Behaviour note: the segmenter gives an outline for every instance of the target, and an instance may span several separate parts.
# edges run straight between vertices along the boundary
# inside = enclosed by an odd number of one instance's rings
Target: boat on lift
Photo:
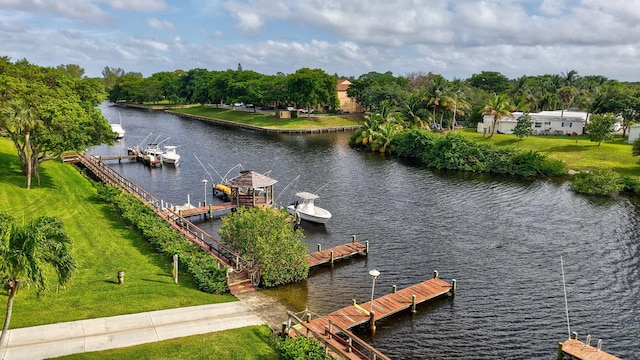
[[[166,145],[165,147],[164,145],[164,152],[161,156],[163,162],[170,164],[176,165],[176,167],[179,163],[180,157],[180,155],[176,152],[177,146],[170,145]]]
[[[321,224],[325,224],[333,215],[327,210],[316,205],[314,200],[319,199],[318,195],[308,192],[299,192],[294,195],[301,199],[288,206],[287,205],[287,210],[291,215],[298,216],[303,220]]]

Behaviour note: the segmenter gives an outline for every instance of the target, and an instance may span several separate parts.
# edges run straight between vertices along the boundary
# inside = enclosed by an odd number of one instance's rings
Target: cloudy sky
[[[0,56],[8,56],[13,61],[25,58],[32,63],[43,66],[77,64],[84,68],[88,77],[99,77],[106,66],[142,73],[146,77],[156,72],[202,68],[213,70],[237,69],[239,62],[244,70],[253,70],[263,74],[292,73],[303,67],[320,68],[328,73],[356,77],[371,71],[386,72],[402,75],[413,72],[433,72],[451,79],[464,79],[482,71],[498,71],[510,78],[526,75],[559,74],[575,69],[579,75],[601,75],[621,81],[640,81],[640,0],[253,0],[0,0]]]

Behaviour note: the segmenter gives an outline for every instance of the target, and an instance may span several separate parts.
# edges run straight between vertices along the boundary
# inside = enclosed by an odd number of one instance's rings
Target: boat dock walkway
[[[570,339],[559,343],[558,348],[558,359],[563,359],[563,353],[580,360],[619,360],[621,359],[602,350],[601,351],[602,343],[600,340],[596,348],[590,345],[590,336],[587,337],[586,343],[578,340],[578,333],[573,332]]]
[[[175,209],[174,211],[178,213],[181,217],[187,218],[195,216],[204,215],[212,217],[213,213],[219,211],[231,209],[237,207],[237,205],[233,203],[220,203],[218,204],[211,204],[203,206],[189,208],[183,209]]]
[[[283,324],[282,333],[292,337],[299,336],[313,337],[322,342],[329,348],[350,359],[386,358],[370,346],[366,347],[359,342],[367,343],[350,333],[349,329],[368,322],[372,330],[375,330],[375,321],[392,315],[407,309],[415,312],[418,304],[449,294],[455,295],[456,287],[455,279],[450,283],[438,278],[438,274],[435,270],[433,278],[420,283],[398,291],[394,289],[392,293],[362,304],[357,304],[355,300],[348,306],[324,316],[312,320],[309,313],[305,314],[306,319],[301,319],[290,313],[289,320]],[[368,351],[374,351],[373,357],[357,353],[362,351],[355,348],[354,342]]]
[[[369,244],[367,240],[364,245],[356,241],[356,238],[354,234],[351,242],[346,244],[324,250],[322,250],[320,245],[318,245],[318,251],[309,254],[308,258],[309,266],[310,268],[324,264],[330,264],[332,267],[336,260],[348,258],[357,255],[368,255],[369,249]]]

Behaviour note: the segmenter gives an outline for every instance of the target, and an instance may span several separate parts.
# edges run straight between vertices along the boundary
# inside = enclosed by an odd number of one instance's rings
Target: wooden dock
[[[580,360],[620,360],[620,358],[601,350],[601,343],[595,347],[594,347],[577,339],[577,333],[573,332],[571,339],[559,343],[558,354],[558,359],[563,359],[563,353]],[[588,339],[587,342],[591,342]]]
[[[237,206],[232,203],[218,203],[214,204],[211,204],[203,206],[184,209],[179,209],[173,210],[185,218],[202,215],[206,215],[210,217],[212,216],[214,212],[235,208]]]
[[[438,278],[437,270],[433,278],[412,286],[383,296],[373,300],[373,304],[369,302],[357,304],[354,299],[351,305],[321,317],[312,320],[309,313],[304,322],[290,314],[289,319],[283,326],[282,333],[292,337],[301,336],[312,337],[324,343],[327,348],[349,359],[384,359],[388,358],[369,346],[363,346],[361,340],[351,333],[349,329],[368,322],[372,330],[375,330],[375,321],[408,309],[415,312],[418,304],[449,294],[455,295],[456,287],[456,280],[449,283]],[[366,355],[354,348],[353,342],[358,342],[361,348],[373,353],[372,357]]]
[[[335,261],[351,257],[357,255],[368,255],[369,246],[368,241],[363,244],[357,242],[354,235],[351,242],[346,244],[324,250],[318,244],[318,251],[309,254],[308,257],[309,266],[310,268],[324,264],[329,264],[333,266]]]

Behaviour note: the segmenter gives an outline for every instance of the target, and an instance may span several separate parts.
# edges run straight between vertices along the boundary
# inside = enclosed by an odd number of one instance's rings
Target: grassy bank
[[[238,111],[227,108],[218,108],[206,106],[188,108],[171,110],[175,112],[200,116],[235,122],[250,125],[268,128],[295,129],[315,129],[322,128],[352,126],[359,125],[360,116],[329,116],[327,115],[295,118],[287,119],[279,119],[272,115],[259,112],[245,111]]]
[[[506,146],[525,151],[533,150],[550,158],[563,161],[569,169],[580,171],[592,169],[610,169],[621,175],[630,176],[640,176],[640,158],[632,156],[632,145],[627,143],[620,135],[616,135],[612,140],[602,142],[600,146],[588,139],[585,135],[577,136],[532,136],[526,137],[521,140],[512,134],[495,134],[493,139],[483,138],[483,134],[477,132],[473,129],[462,129],[461,133],[482,143],[492,143],[498,146]]]
[[[270,330],[267,325],[262,326],[255,326],[181,338],[146,344],[133,347],[99,352],[75,354],[59,358],[67,360],[128,359],[244,359],[248,360],[259,359],[266,360],[279,358],[270,345]]]
[[[43,215],[57,216],[63,219],[65,230],[74,241],[73,253],[78,263],[78,270],[66,289],[58,289],[53,285],[50,292],[38,298],[31,289],[22,288],[15,299],[11,328],[139,312],[237,300],[229,295],[220,296],[207,294],[196,289],[187,276],[181,276],[179,285],[174,284],[171,274],[171,260],[153,252],[148,244],[135,230],[127,228],[113,210],[98,199],[94,187],[70,165],[54,161],[45,162],[41,167],[41,185],[33,184],[30,190],[25,189],[26,178],[20,175],[20,163],[12,143],[5,138],[0,139],[0,197],[3,208],[20,221],[26,222]],[[4,313],[6,309],[6,292],[0,292],[0,312]],[[116,275],[119,270],[125,270],[125,283],[118,286]]]

